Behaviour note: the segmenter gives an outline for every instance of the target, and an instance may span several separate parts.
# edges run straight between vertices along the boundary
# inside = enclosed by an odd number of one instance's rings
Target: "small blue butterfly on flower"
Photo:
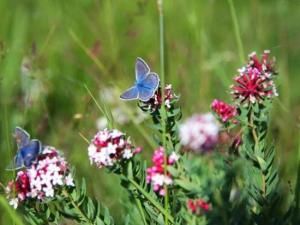
[[[154,95],[156,90],[158,89],[160,80],[159,81],[159,76],[155,73],[154,72],[150,72],[150,69],[146,62],[142,59],[138,57],[136,61],[135,70],[135,75],[136,81],[134,85],[130,88],[126,90],[123,94],[121,94],[120,98],[124,100],[136,100],[138,99],[144,102],[146,102],[151,99]]]
[[[36,161],[38,156],[40,153],[42,149],[42,145],[40,141],[36,139],[34,139],[30,140],[30,136],[26,131],[19,127],[15,128],[14,136],[18,147],[18,151],[14,159],[14,160],[9,167],[8,170],[14,170],[19,169],[23,167],[30,167],[34,161]]]

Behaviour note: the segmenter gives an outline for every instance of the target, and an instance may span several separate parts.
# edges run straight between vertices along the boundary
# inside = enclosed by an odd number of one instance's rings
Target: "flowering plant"
[[[10,181],[6,189],[10,204],[15,208],[17,208],[19,204],[30,204],[31,201],[37,200],[41,202],[44,202],[52,198],[61,191],[63,187],[69,188],[74,186],[74,182],[67,163],[63,157],[59,153],[54,147],[46,146],[38,157],[37,162],[31,165],[31,167],[17,172],[17,175],[14,181]]]
[[[175,94],[171,85],[157,87],[152,96],[146,101],[139,100],[138,107],[152,118],[153,126],[153,146],[152,165],[141,159],[141,147],[135,147],[129,136],[111,126],[99,131],[88,141],[87,154],[91,165],[114,174],[120,178],[120,185],[128,192],[132,210],[128,211],[127,224],[187,224],[191,225],[222,224],[292,224],[296,210],[293,200],[288,204],[284,212],[279,213],[275,211],[276,205],[284,195],[279,188],[279,176],[275,161],[275,146],[269,143],[267,137],[269,114],[272,101],[278,94],[276,90],[274,62],[269,60],[269,52],[265,51],[260,61],[254,52],[249,57],[247,64],[234,79],[234,83],[231,87],[232,103],[228,104],[220,100],[213,100],[211,107],[215,117],[211,113],[195,114],[181,123],[182,114],[179,105],[180,98]],[[108,210],[101,211],[100,203],[87,196],[84,179],[81,185],[74,181],[72,169],[60,152],[54,147],[44,146],[30,166],[18,170],[13,180],[8,182],[6,189],[6,196],[10,205],[23,212],[27,221],[31,224],[45,224],[49,221],[57,223],[62,217],[76,221],[82,224],[115,224]],[[110,116],[107,121],[113,121]]]

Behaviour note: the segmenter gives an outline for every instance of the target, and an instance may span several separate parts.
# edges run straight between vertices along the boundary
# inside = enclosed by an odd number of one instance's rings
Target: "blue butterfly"
[[[136,80],[135,85],[125,91],[120,97],[121,99],[126,100],[134,100],[138,99],[144,102],[146,102],[151,98],[153,97],[155,92],[159,86],[159,77],[156,73],[152,72],[150,72],[150,68],[149,67],[143,59],[139,58],[137,58],[135,68],[135,74]]]
[[[18,147],[18,151],[14,159],[14,160],[8,168],[8,170],[14,170],[19,169],[25,166],[27,168],[31,166],[34,161],[36,161],[38,156],[42,149],[42,145],[40,141],[36,139],[34,139],[30,140],[30,136],[26,131],[19,127],[15,128],[14,136]]]

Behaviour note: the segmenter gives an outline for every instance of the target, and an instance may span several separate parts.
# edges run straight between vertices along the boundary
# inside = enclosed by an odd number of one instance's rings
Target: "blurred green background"
[[[159,34],[157,5],[155,0],[64,0],[45,0],[41,1],[27,0],[0,0],[0,7],[0,108],[1,125],[0,136],[0,181],[5,184],[13,175],[5,170],[17,150],[12,135],[15,126],[22,126],[45,144],[52,145],[62,150],[71,164],[76,167],[76,175],[79,180],[83,177],[87,179],[90,194],[95,196],[109,207],[113,215],[120,219],[126,204],[126,196],[115,182],[119,181],[113,176],[90,166],[87,154],[87,145],[79,135],[79,131],[90,139],[97,131],[98,118],[102,116],[84,87],[84,83],[99,100],[102,92],[102,98],[115,112],[115,119],[121,123],[117,126],[130,135],[137,145],[144,146],[144,157],[151,155],[152,149],[143,136],[143,128],[147,130],[148,119],[141,123],[135,120],[136,103],[122,104],[117,97],[120,91],[132,85],[134,78],[134,64],[137,56],[144,58],[151,66],[153,71],[159,72]],[[185,118],[195,112],[208,112],[212,99],[217,98],[229,101],[230,97],[228,88],[236,71],[241,65],[228,1],[208,0],[165,0],[166,82],[172,84],[176,92],[181,95],[181,103]],[[279,74],[277,82],[280,96],[275,100],[272,112],[271,139],[276,143],[280,170],[286,184],[290,180],[293,186],[296,173],[297,149],[299,137],[300,102],[300,69],[299,65],[300,55],[300,2],[296,0],[235,1],[234,1],[245,54],[255,51],[260,55],[264,49],[270,49],[277,60]],[[0,224],[11,224],[6,212],[0,208]],[[125,116],[125,122],[120,119]]]

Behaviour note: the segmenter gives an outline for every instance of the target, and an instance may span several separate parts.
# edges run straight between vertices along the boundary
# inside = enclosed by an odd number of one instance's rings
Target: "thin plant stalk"
[[[169,215],[168,211],[164,211],[166,210],[161,206],[161,204],[154,199],[153,198],[150,194],[145,191],[139,184],[132,179],[130,178],[128,178],[128,179],[138,191],[140,191],[146,199],[162,213],[162,214],[167,215],[168,222],[169,220],[172,223],[174,223],[174,220],[172,216],[170,215]]]
[[[235,35],[236,40],[238,49],[239,56],[241,63],[244,63],[246,61],[244,55],[244,50],[242,41],[241,34],[238,22],[238,17],[237,19],[236,11],[234,5],[233,0],[228,0],[229,8],[230,6],[230,11],[233,23]]]
[[[88,85],[84,85],[85,88],[92,99],[96,105],[97,107],[100,111],[106,118],[108,122],[109,127],[111,130],[114,126],[114,123],[111,113],[109,112],[108,111],[107,107],[105,107],[104,103],[103,106],[100,105],[97,100],[87,86]]]
[[[69,191],[63,190],[63,194],[68,198],[73,206],[79,214],[81,217],[82,218],[84,219],[86,224],[94,225],[94,223],[84,214],[80,208],[76,203],[73,198],[68,192]]]
[[[167,118],[165,106],[164,101],[165,103],[165,95],[164,91],[165,83],[165,63],[164,58],[165,60],[164,49],[164,23],[163,4],[163,0],[157,0],[157,3],[159,15],[159,31],[160,53],[160,66],[161,70],[160,73],[161,81],[160,79],[161,85],[161,92],[162,100],[161,113],[162,135],[162,144],[165,150],[164,153],[164,174],[166,177],[167,173],[167,154],[166,137],[167,139],[166,132],[166,118]],[[165,217],[164,224],[167,225],[168,223],[168,214],[169,216],[168,209],[169,211],[168,202],[169,202],[168,189],[166,185],[164,187],[165,192],[164,199]]]
[[[96,65],[99,69],[104,75],[107,75],[108,73],[107,69],[101,61],[89,51],[89,50],[82,42],[74,32],[70,28],[69,33],[70,35],[74,41],[86,54]]]

